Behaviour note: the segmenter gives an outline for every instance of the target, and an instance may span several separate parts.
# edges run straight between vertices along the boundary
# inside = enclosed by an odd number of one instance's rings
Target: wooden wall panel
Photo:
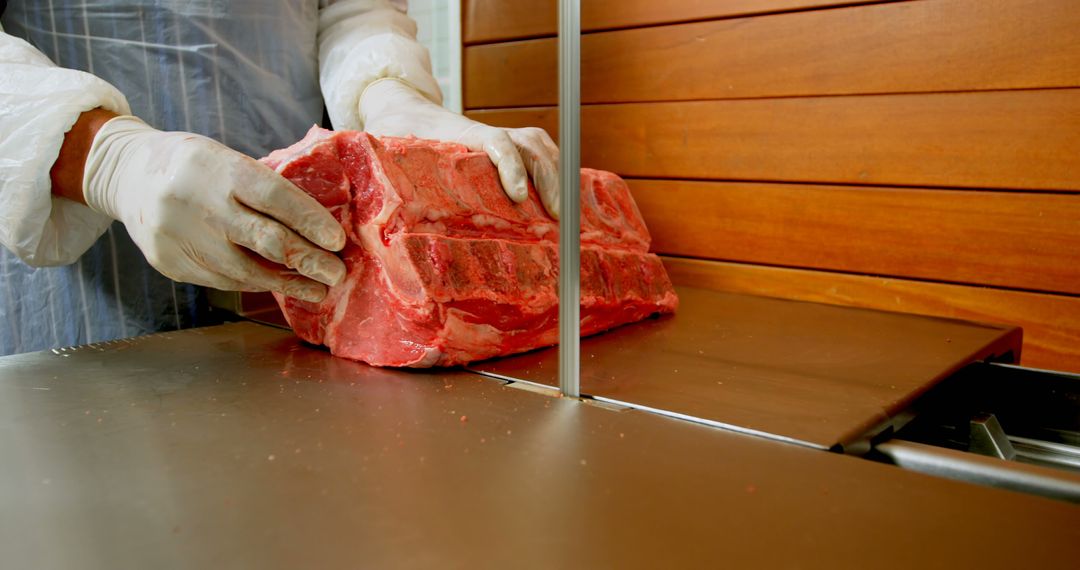
[[[462,9],[463,41],[466,45],[482,42],[500,41],[510,39],[543,36],[555,36],[557,28],[557,0],[463,0]]]
[[[711,21],[587,34],[582,39],[582,102],[589,103],[688,100],[813,95],[928,92],[1080,86],[1080,12],[1074,0],[937,0],[929,2],[906,2],[847,9],[823,10],[744,19]],[[465,107],[475,108],[557,104],[557,40],[551,38],[468,47],[465,51]]]
[[[687,0],[660,2],[653,0],[583,0],[581,8],[582,27],[584,31],[659,24],[726,17],[741,16],[834,6],[880,3],[896,0]],[[463,38],[465,44],[498,41],[528,37],[553,36],[557,33],[557,0],[465,0],[463,4]]]
[[[902,1],[758,0],[587,0],[583,1],[582,164],[626,175],[675,282],[720,290],[1023,326],[1025,333],[1023,365],[1080,371],[1080,35],[1080,2],[1073,0],[914,0]],[[465,102],[471,117],[500,126],[541,126],[557,137],[555,57],[555,0],[465,0]]]
[[[632,177],[740,180],[1080,191],[1080,89],[968,93],[742,100],[584,106],[582,110],[582,164]],[[557,111],[553,108],[469,111],[474,119],[502,126],[534,125],[546,128],[556,141]]]
[[[464,114],[470,118],[491,125],[509,128],[531,127],[538,127],[547,131],[553,140],[558,142],[558,107],[546,106],[541,107],[521,107],[502,109],[482,109],[466,110]],[[583,121],[589,109],[594,106],[582,106]],[[582,148],[584,161],[584,153],[589,150]],[[594,167],[590,165],[583,162],[583,166]]]
[[[1003,192],[957,191],[747,183],[723,183],[649,180],[628,181],[653,237],[653,251],[674,255],[904,277],[1080,294],[1080,200],[1077,196]]]
[[[687,284],[729,292],[752,294],[791,299],[1021,326],[1025,330],[1021,361],[1022,365],[1080,372],[1080,298],[1064,296],[935,283],[710,261],[665,258],[664,262],[676,284]]]

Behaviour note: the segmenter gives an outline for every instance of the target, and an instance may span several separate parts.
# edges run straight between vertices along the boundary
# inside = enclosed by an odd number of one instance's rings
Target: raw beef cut
[[[470,151],[461,145],[410,138],[379,138],[357,131],[335,132],[313,128],[303,140],[262,160],[329,208],[346,230],[349,241],[341,253],[348,275],[320,304],[276,296],[289,323],[303,340],[328,346],[333,354],[381,366],[450,366],[550,345],[557,343],[557,223],[546,214],[533,187],[526,202],[514,205],[502,191],[497,172],[485,154]],[[650,236],[625,183],[613,173],[583,169],[581,175],[581,329],[583,336],[676,309],[678,300],[660,260],[648,251]]]

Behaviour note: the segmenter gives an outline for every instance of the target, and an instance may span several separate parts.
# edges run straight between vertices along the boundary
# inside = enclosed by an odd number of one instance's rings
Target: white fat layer
[[[534,234],[537,238],[541,239],[552,232],[558,233],[558,225],[545,222],[543,223],[530,224],[529,231]]]
[[[329,346],[333,340],[336,340],[339,326],[347,311],[352,292],[360,280],[360,271],[347,274],[344,282],[340,286],[330,289],[335,298],[324,300],[324,307],[328,303],[334,303],[335,307],[334,313],[329,323],[327,323],[323,343]]]
[[[292,162],[298,159],[312,154],[315,148],[324,143],[333,133],[332,131],[324,131],[320,130],[313,136],[310,131],[304,140],[312,139],[309,143],[288,155],[281,161],[275,171],[279,173]],[[312,130],[316,129],[313,126]]]
[[[428,368],[436,365],[443,358],[444,354],[441,350],[432,347],[424,350],[424,354],[421,359],[408,365],[408,367],[417,368]]]
[[[490,325],[466,322],[463,317],[470,314],[462,310],[451,308],[446,311],[446,317],[438,338],[445,339],[456,349],[471,353],[489,351],[494,347],[501,345],[505,332]]]
[[[448,210],[432,207],[424,204],[419,201],[415,201],[404,206],[410,217],[417,219],[425,219],[434,222],[450,217],[453,213]]]
[[[426,233],[430,234],[443,235],[447,233],[447,229],[444,223],[419,223],[415,225],[414,224],[412,233],[417,233],[422,234]]]
[[[428,305],[426,311],[434,310],[430,302],[423,294],[423,285],[412,266],[403,243],[396,240],[389,246],[382,243],[381,227],[374,225],[366,224],[359,229],[363,247],[377,258],[383,269],[382,274],[384,282],[394,295],[409,305],[418,308]],[[402,286],[396,286],[395,281],[399,281]]]
[[[494,216],[482,214],[473,214],[470,219],[477,227],[490,227],[501,230],[509,229],[511,225],[507,220]]]
[[[373,182],[381,185],[383,189],[383,203],[380,212],[368,223],[373,226],[382,226],[388,222],[395,211],[402,205],[402,201],[386,174],[382,164],[377,158],[377,154],[372,147],[369,154],[374,158],[370,161],[372,174]],[[370,141],[365,141],[370,146]]]

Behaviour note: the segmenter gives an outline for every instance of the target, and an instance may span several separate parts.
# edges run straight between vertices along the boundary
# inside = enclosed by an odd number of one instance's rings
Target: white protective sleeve
[[[387,78],[397,78],[413,86],[426,97],[437,104],[442,104],[442,93],[432,73],[428,51],[416,39],[416,23],[405,14],[406,2],[402,0],[321,0],[319,20],[319,48],[320,82],[330,119],[336,129],[361,130],[363,126],[359,113],[359,99],[365,88],[376,80]]]
[[[53,196],[51,192],[50,170],[57,158],[65,135],[83,112],[101,107],[120,114],[130,114],[126,98],[110,84],[88,73],[57,67],[46,56],[26,42],[7,34],[0,27],[0,243],[31,266],[65,265],[74,262],[105,232],[112,220],[76,202]]]

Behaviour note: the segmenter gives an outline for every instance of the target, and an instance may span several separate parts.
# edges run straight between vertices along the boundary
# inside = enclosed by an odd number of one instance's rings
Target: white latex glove
[[[448,110],[424,97],[421,93],[403,81],[388,78],[372,82],[363,92],[359,101],[359,112],[365,131],[375,135],[396,136],[413,135],[422,138],[456,142],[476,151],[486,152],[497,168],[504,190],[511,199],[519,203],[527,199],[527,182],[530,175],[548,212],[557,220],[559,212],[558,148],[545,131],[538,128],[507,129],[489,126]]]
[[[304,300],[319,301],[326,295],[326,285],[337,284],[346,274],[342,260],[325,250],[341,250],[347,238],[341,226],[321,204],[267,167],[208,138],[188,133],[158,131],[130,115],[112,119],[98,131],[89,151],[84,174],[83,191],[88,207],[122,222],[151,265],[171,279],[226,290],[249,291],[271,290]]]

